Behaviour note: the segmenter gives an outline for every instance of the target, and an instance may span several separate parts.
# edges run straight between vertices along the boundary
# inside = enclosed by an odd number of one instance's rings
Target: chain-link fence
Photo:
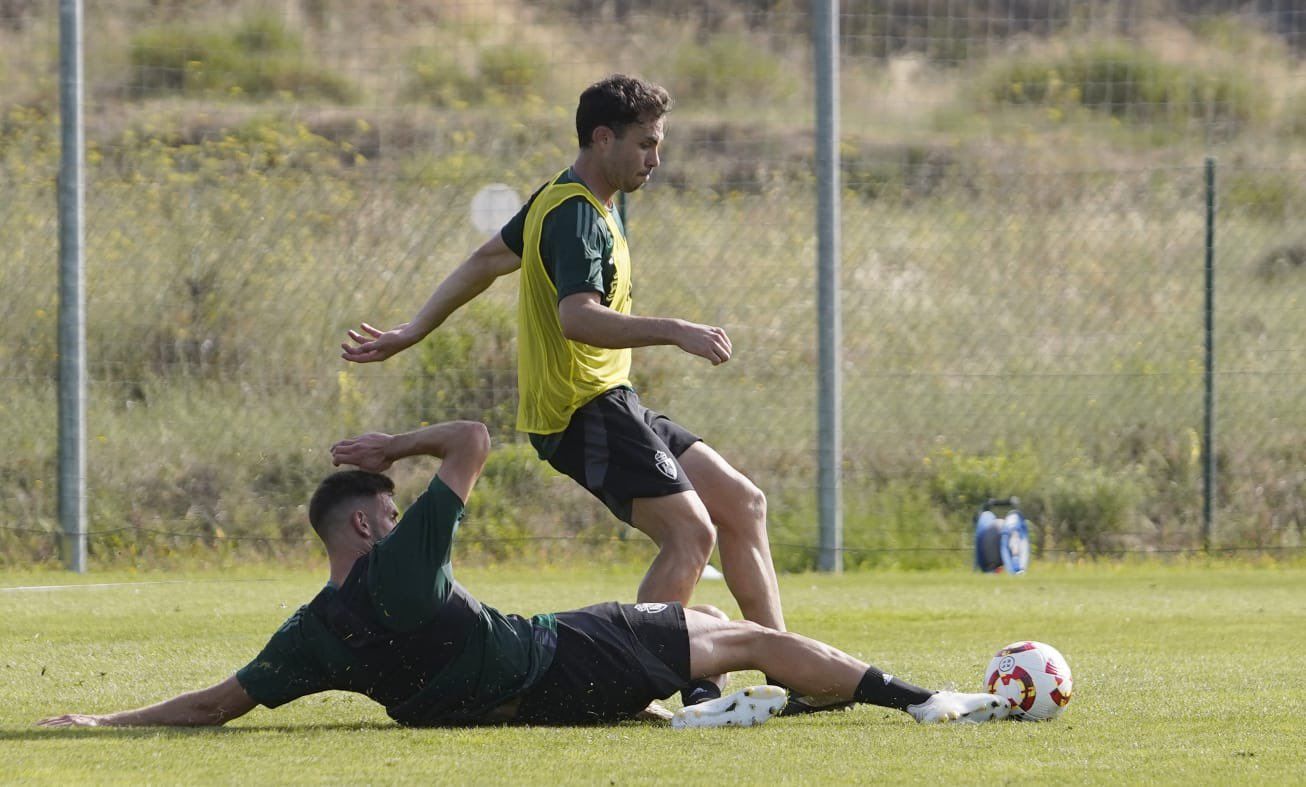
[[[807,4],[782,0],[337,3],[107,2],[87,8],[87,249],[90,548],[93,562],[310,550],[303,502],[329,466],[324,449],[345,434],[467,416],[489,422],[499,442],[464,529],[467,550],[494,557],[582,550],[609,556],[645,548],[584,493],[543,465],[512,426],[515,403],[515,280],[502,281],[420,345],[380,366],[347,366],[337,355],[345,329],[362,320],[386,326],[408,319],[443,276],[485,237],[468,220],[472,195],[498,181],[525,195],[574,157],[574,98],[586,84],[617,70],[664,82],[676,97],[661,169],[627,204],[637,311],[723,325],[737,355],[718,369],[668,347],[636,350],[635,380],[647,402],[700,433],[768,492],[777,564],[809,568],[816,558],[816,258],[810,27]],[[1293,2],[1029,3],[1010,0],[849,0],[841,5],[842,282],[845,564],[966,562],[974,508],[988,496],[1020,495],[1043,553],[1195,550],[1201,547],[1207,155],[1217,160],[1215,246],[1216,548],[1296,551],[1306,516],[1306,411],[1300,405],[1306,312],[1304,12]],[[0,304],[8,324],[0,351],[0,404],[8,447],[0,459],[0,560],[11,565],[56,558],[56,324],[57,20],[49,4],[0,0]],[[400,473],[410,490],[426,467]]]

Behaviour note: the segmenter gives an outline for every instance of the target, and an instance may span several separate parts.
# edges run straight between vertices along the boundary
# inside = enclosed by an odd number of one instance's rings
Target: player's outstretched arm
[[[605,348],[629,348],[656,345],[674,345],[691,354],[705,358],[716,365],[729,361],[732,353],[732,344],[724,329],[673,318],[647,317],[626,315],[604,306],[596,292],[581,292],[563,298],[559,305],[559,317],[563,335],[570,340]]]
[[[183,694],[156,704],[138,709],[98,715],[68,714],[40,720],[37,725],[45,727],[146,726],[216,726],[241,716],[253,709],[257,703],[251,698],[234,675],[210,688]]]
[[[412,320],[395,328],[383,331],[363,322],[358,330],[348,330],[349,340],[341,344],[343,358],[348,361],[363,363],[383,361],[418,342],[442,324],[453,312],[488,288],[497,278],[517,270],[522,261],[503,241],[501,235],[497,234],[479,248],[445,278]]]
[[[385,472],[393,462],[406,457],[426,455],[442,459],[438,475],[453,492],[466,501],[485,464],[490,448],[489,434],[484,424],[472,421],[454,421],[435,424],[404,434],[369,433],[337,442],[331,449],[333,465],[353,465],[370,472]]]

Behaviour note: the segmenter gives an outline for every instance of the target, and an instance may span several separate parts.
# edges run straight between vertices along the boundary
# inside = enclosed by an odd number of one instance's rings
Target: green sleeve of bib
[[[613,239],[604,219],[590,202],[582,197],[574,197],[554,209],[544,220],[541,237],[541,257],[557,291],[559,300],[579,292],[596,292],[602,294],[606,291],[604,274],[605,266],[609,266],[613,250]]]

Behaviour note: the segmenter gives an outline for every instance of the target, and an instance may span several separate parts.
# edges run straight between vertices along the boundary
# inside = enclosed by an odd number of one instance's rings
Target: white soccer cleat
[[[1008,718],[1010,706],[1006,700],[989,693],[963,693],[947,691],[934,693],[926,702],[910,706],[905,710],[920,723],[977,723]]]
[[[740,690],[723,697],[683,708],[675,713],[671,722],[672,728],[708,728],[732,726],[746,727],[760,724],[779,713],[787,702],[787,693],[781,686],[761,685]]]

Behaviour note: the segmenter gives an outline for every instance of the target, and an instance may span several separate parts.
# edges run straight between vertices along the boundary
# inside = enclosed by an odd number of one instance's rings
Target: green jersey
[[[382,703],[395,721],[416,725],[472,722],[532,686],[550,665],[556,645],[556,624],[552,615],[540,615],[528,620],[477,603],[454,581],[450,559],[454,534],[463,512],[464,503],[437,477],[403,516],[396,528],[356,564],[347,581],[339,589],[328,584],[311,603],[300,608],[282,625],[255,659],[236,673],[238,681],[255,702],[273,708],[316,691],[343,690],[362,693]],[[366,619],[361,626],[372,633],[370,650],[341,631],[341,613]]]

